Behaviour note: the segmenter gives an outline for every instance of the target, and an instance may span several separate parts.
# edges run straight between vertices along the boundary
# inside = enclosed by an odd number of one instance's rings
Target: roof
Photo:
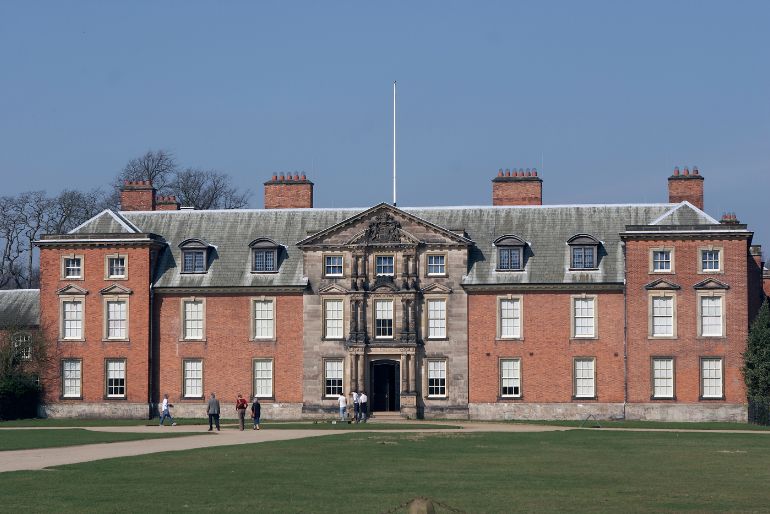
[[[40,320],[39,297],[39,289],[19,289],[15,290],[0,290],[0,327],[28,327],[39,326]]]
[[[397,209],[448,232],[464,231],[471,246],[467,273],[462,285],[585,283],[622,283],[624,266],[621,233],[629,226],[646,226],[659,229],[680,224],[690,227],[713,227],[716,220],[687,202],[676,204],[652,204],[452,207],[402,208]],[[154,286],[160,288],[305,287],[308,281],[303,272],[302,250],[296,244],[362,213],[379,207],[365,209],[271,209],[148,211],[103,212],[72,232],[69,237],[117,228],[116,224],[125,230],[121,221],[132,230],[160,235],[166,242],[155,271]],[[578,234],[590,235],[600,242],[598,269],[594,271],[570,272],[568,240]],[[520,272],[497,272],[494,241],[504,235],[513,235],[525,241],[525,270]],[[272,274],[252,273],[250,269],[251,251],[249,244],[258,238],[267,238],[280,245],[279,272]],[[180,274],[181,252],[179,243],[192,238],[209,243],[209,271],[204,274]]]

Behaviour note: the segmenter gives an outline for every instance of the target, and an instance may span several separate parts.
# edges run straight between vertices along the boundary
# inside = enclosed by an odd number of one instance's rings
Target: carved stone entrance
[[[400,412],[400,363],[395,360],[375,360],[370,363],[371,391],[369,401],[369,405],[372,412]]]

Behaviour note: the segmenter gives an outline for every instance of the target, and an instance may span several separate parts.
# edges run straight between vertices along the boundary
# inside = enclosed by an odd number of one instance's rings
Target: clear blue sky
[[[262,205],[262,183],[274,172],[304,170],[316,184],[316,206],[367,206],[391,199],[391,81],[399,81],[399,206],[491,204],[491,180],[499,167],[538,167],[543,178],[545,204],[659,202],[667,200],[666,181],[674,166],[698,166],[706,179],[705,209],[715,217],[732,210],[757,233],[754,241],[770,246],[767,204],[770,182],[770,2],[404,2],[91,2],[5,2],[0,5],[0,167],[4,195],[43,187],[53,194],[65,187],[85,188],[108,183],[129,159],[151,148],[171,149],[182,165],[214,168],[231,174],[237,185],[253,191],[252,206]]]

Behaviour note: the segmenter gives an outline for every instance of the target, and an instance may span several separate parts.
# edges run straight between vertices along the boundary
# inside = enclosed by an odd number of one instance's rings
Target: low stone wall
[[[260,402],[261,408],[261,420],[297,420],[302,418],[302,404],[298,403],[278,403]],[[206,411],[207,403],[194,404],[192,403],[185,403],[183,404],[177,404],[171,409],[171,413],[174,417],[187,418],[207,418]],[[225,402],[220,399],[220,417],[224,419],[237,419],[237,414],[233,402]],[[250,403],[246,411],[246,417],[251,418]],[[157,409],[154,414],[157,416]]]
[[[623,418],[623,403],[549,403],[545,404],[525,403],[474,403],[469,405],[470,419],[485,420],[576,420],[585,419],[590,415],[598,419]]]
[[[741,404],[710,404],[706,403],[692,404],[660,404],[647,403],[643,404],[627,404],[626,409],[626,419],[633,420],[643,420],[673,422],[704,422],[717,421],[746,423],[748,418],[748,412],[747,405]]]
[[[103,403],[78,403],[56,404],[43,405],[39,409],[39,416],[47,418],[93,418],[116,419],[149,419],[151,410],[149,405],[145,403],[140,403],[107,402]]]

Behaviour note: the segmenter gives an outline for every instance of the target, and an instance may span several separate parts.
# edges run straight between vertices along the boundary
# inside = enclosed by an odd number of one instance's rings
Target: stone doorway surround
[[[417,399],[418,393],[417,368],[418,350],[416,345],[410,345],[392,344],[379,346],[359,344],[360,345],[350,345],[347,350],[346,365],[347,374],[345,383],[347,384],[345,394],[349,396],[354,390],[370,392],[371,383],[370,368],[370,362],[377,360],[392,360],[398,362],[400,386],[395,389],[400,391],[399,400],[401,416],[411,419],[417,418]]]

